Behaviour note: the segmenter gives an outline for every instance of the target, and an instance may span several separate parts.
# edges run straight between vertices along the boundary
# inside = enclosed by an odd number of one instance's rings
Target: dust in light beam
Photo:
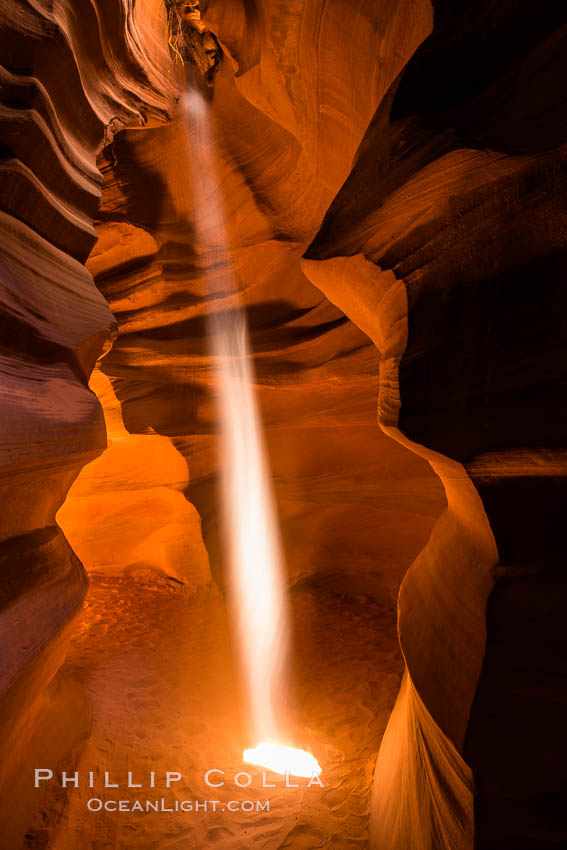
[[[181,107],[189,129],[188,156],[191,165],[195,239],[203,272],[207,279],[210,307],[208,318],[211,358],[217,370],[217,398],[220,426],[223,525],[229,564],[229,600],[247,696],[250,732],[255,740],[264,742],[244,752],[244,760],[282,774],[309,777],[320,774],[321,769],[312,755],[294,748],[267,742],[282,740],[277,715],[277,706],[285,695],[290,636],[287,592],[280,534],[258,407],[254,390],[255,381],[245,313],[239,302],[237,281],[233,266],[217,172],[209,106],[197,89],[190,89],[181,98]],[[219,297],[220,309],[214,303]]]

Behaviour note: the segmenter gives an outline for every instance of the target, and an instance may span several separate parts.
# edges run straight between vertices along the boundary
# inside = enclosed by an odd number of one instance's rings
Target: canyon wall
[[[356,147],[381,96],[432,24],[429,4],[301,4],[284,14],[273,3],[256,6],[210,3],[203,6],[204,20],[216,30],[227,53],[210,96],[219,178],[236,276],[251,330],[257,391],[263,415],[292,587],[315,585],[369,594],[394,605],[401,578],[427,538],[444,502],[438,482],[425,463],[386,438],[375,425],[379,359],[368,338],[308,282],[298,263],[332,197],[347,174]],[[165,490],[183,492],[197,509],[214,579],[223,584],[222,552],[219,537],[214,370],[206,335],[206,312],[232,310],[236,294],[222,291],[224,268],[208,268],[194,231],[195,216],[212,235],[216,226],[205,203],[195,207],[190,164],[197,133],[179,107],[167,125],[117,133],[98,159],[104,182],[96,223],[98,242],[86,263],[117,320],[120,332],[111,352],[99,365],[120,402],[126,432],[144,439],[148,447],[169,444],[181,453],[188,467],[184,484],[175,465],[161,470],[151,488],[134,486],[115,474],[116,454],[109,452],[82,473],[58,518],[89,570],[145,570],[152,564],[193,585],[203,582],[202,557],[189,547],[193,529],[181,540],[176,510],[171,522]],[[130,469],[135,479],[145,462],[129,439]],[[164,534],[175,538],[177,555],[165,556],[160,548]],[[100,522],[87,528],[84,519],[92,510]],[[205,276],[217,292],[209,299]],[[141,506],[142,491],[151,515]],[[345,36],[345,21],[353,30]]]
[[[445,484],[448,506],[424,550],[404,578],[398,602],[400,640],[407,667],[406,679],[382,746],[375,775],[372,845],[379,848],[461,848],[473,845],[481,849],[555,848],[564,844],[565,770],[559,753],[564,752],[565,659],[561,620],[566,597],[560,512],[565,484],[565,206],[565,161],[567,130],[561,83],[565,73],[566,14],[562,4],[487,3],[435,4],[434,32],[416,52],[379,107],[358,150],[353,169],[328,210],[320,230],[305,255],[304,270],[326,295],[371,336],[382,353],[379,415],[382,428],[431,462]]]
[[[211,105],[233,259],[251,329],[258,389],[282,521],[290,584],[364,593],[399,608],[399,634],[407,671],[376,768],[372,841],[380,850],[553,849],[565,844],[563,746],[564,547],[560,512],[564,486],[565,271],[565,11],[558,1],[541,6],[517,1],[450,4],[444,0],[297,2],[211,0],[202,10],[226,51]],[[0,811],[6,847],[17,847],[31,806],[22,779],[34,762],[53,765],[89,727],[89,704],[80,688],[57,675],[86,588],[84,564],[94,570],[159,569],[191,585],[223,580],[216,505],[216,418],[204,319],[206,301],[193,225],[195,214],[188,167],[192,132],[174,106],[179,87],[168,52],[165,12],[161,0],[0,1],[2,68],[1,246],[3,439],[2,590],[0,625],[6,648],[0,669]],[[88,385],[92,369],[104,353],[92,383],[103,404],[112,445],[107,453],[102,407]],[[232,310],[235,295],[219,291],[214,309]],[[54,520],[76,478],[72,493],[59,515],[75,553]]]
[[[150,440],[169,440],[185,458],[190,474],[183,492],[198,511],[214,578],[224,585],[218,511],[217,413],[214,400],[215,370],[208,341],[206,316],[211,310],[229,311],[242,302],[250,327],[258,396],[262,412],[286,551],[290,585],[300,587],[315,583],[331,589],[368,593],[393,606],[403,574],[425,541],[444,503],[441,488],[426,464],[385,436],[376,426],[378,359],[370,340],[307,281],[298,263],[308,236],[314,233],[327,197],[296,140],[241,97],[234,84],[234,70],[226,63],[218,76],[211,111],[215,125],[220,192],[224,198],[232,255],[213,268],[193,232],[195,216],[212,234],[217,226],[205,204],[195,207],[190,164],[191,151],[199,143],[180,108],[165,127],[120,132],[98,160],[104,181],[102,204],[97,215],[98,243],[87,264],[119,323],[119,336],[99,368],[110,380],[119,401],[127,431]],[[112,570],[99,545],[103,528],[107,552],[116,552],[126,570],[142,568],[138,551],[126,552],[120,542],[129,511],[124,491],[133,485],[118,482],[114,497],[100,492],[102,466],[112,478],[114,458],[108,453],[82,474],[59,517],[88,569]],[[199,583],[192,557],[187,553],[166,568],[192,585]],[[148,551],[144,561],[152,560],[151,528],[131,515],[129,522]],[[85,529],[82,516],[104,499],[99,528]],[[240,292],[226,292],[224,261],[233,264]],[[152,511],[154,523],[168,516],[165,509]],[[131,470],[140,469],[140,459],[132,452]],[[303,193],[299,198],[292,193],[297,181]]]
[[[74,618],[88,588],[85,571],[55,522],[55,514],[79,470],[106,447],[104,421],[99,404],[87,385],[91,369],[116,336],[116,321],[83,264],[97,239],[92,220],[99,202],[102,181],[95,162],[98,151],[118,127],[144,123],[148,117],[164,120],[171,105],[167,78],[169,58],[155,37],[159,17],[139,28],[131,8],[118,0],[92,2],[33,3],[2,0],[0,7],[0,41],[2,49],[0,120],[2,124],[0,242],[1,344],[0,389],[2,404],[0,556],[3,576],[0,603],[0,628],[3,650],[0,668],[0,816],[3,847],[19,847],[34,799],[29,774],[36,765],[53,766],[76,740],[88,732],[90,709],[85,691],[56,674],[65,654]]]
[[[2,0],[0,38],[2,45],[2,370],[3,478],[2,555],[5,578],[0,619],[5,648],[0,686],[1,806],[4,845],[18,847],[35,797],[28,792],[31,766],[53,767],[90,728],[88,699],[80,687],[57,674],[88,583],[77,553],[90,570],[159,569],[196,586],[209,581],[209,555],[215,578],[222,584],[215,503],[216,460],[210,372],[203,333],[202,288],[195,265],[189,188],[179,178],[192,143],[186,127],[170,124],[180,83],[169,54],[165,12],[161,0],[105,0],[55,3]],[[320,223],[322,214],[348,173],[352,156],[382,95],[432,24],[429,2],[264,4],[246,3],[211,2],[203,9],[228,53],[212,106],[218,124],[223,196],[229,197],[229,228],[256,352],[257,382],[282,514],[291,584],[369,593],[393,605],[401,577],[427,538],[445,500],[426,464],[386,439],[376,428],[377,355],[366,337],[306,281],[298,260]],[[209,553],[201,545],[201,524]]]

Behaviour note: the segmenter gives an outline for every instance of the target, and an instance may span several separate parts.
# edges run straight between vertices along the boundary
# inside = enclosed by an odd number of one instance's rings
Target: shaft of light
[[[281,545],[259,414],[254,391],[254,379],[245,314],[236,301],[237,284],[232,267],[210,129],[208,105],[197,90],[190,90],[183,96],[181,106],[191,127],[190,159],[195,208],[195,234],[205,270],[215,268],[215,289],[218,285],[218,269],[223,268],[222,294],[234,296],[231,312],[209,312],[209,332],[212,358],[218,369],[218,406],[221,430],[221,464],[224,532],[229,560],[229,589],[231,610],[250,712],[250,732],[256,740],[278,739],[277,704],[283,691],[288,651],[289,622]],[[214,295],[209,284],[209,296]]]

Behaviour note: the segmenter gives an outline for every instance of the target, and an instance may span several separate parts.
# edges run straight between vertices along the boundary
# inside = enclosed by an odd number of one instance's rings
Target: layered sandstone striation
[[[439,486],[426,464],[383,435],[376,426],[377,354],[367,337],[307,281],[298,260],[345,175],[374,105],[397,70],[393,49],[395,33],[411,19],[402,44],[408,55],[429,25],[428,13],[411,16],[409,8],[361,9],[356,18],[357,44],[367,44],[378,26],[385,28],[384,41],[352,63],[352,43],[339,34],[344,21],[336,9],[319,9],[315,19],[307,7],[263,45],[264,55],[247,70],[239,66],[238,17],[216,4],[209,5],[205,17],[233,56],[220,67],[211,104],[221,196],[232,250],[218,267],[211,266],[195,233],[195,218],[213,240],[217,225],[207,204],[197,204],[191,182],[190,158],[199,139],[180,107],[166,126],[119,132],[98,160],[105,186],[96,224],[99,238],[87,265],[117,320],[120,332],[111,352],[100,365],[120,403],[126,431],[152,441],[169,439],[183,456],[190,471],[184,492],[198,512],[214,578],[223,587],[222,545],[219,537],[217,429],[214,389],[216,378],[207,337],[207,315],[211,310],[228,311],[243,302],[250,327],[256,377],[286,551],[290,586],[316,585],[372,595],[392,605],[395,601],[401,577],[423,544],[444,502]],[[112,566],[81,547],[95,531],[85,529],[80,517],[100,500],[99,482],[88,469],[71,493],[60,519],[88,569],[105,570]],[[278,113],[274,115],[251,93],[258,63],[274,64],[285,44],[287,51],[307,51],[296,73],[306,94],[294,107],[297,121],[287,120],[289,67],[284,76],[271,72],[269,89]],[[106,495],[104,510],[117,516],[100,521],[109,549],[121,553],[117,560],[128,570],[152,559],[124,549],[118,514],[125,515],[124,486],[118,480],[114,496]],[[317,70],[321,57],[313,45],[315,26],[335,45],[336,77],[326,83]],[[311,109],[298,128],[301,104],[306,97],[320,104],[321,115],[331,112],[349,131],[325,130]],[[198,585],[189,555],[170,571]],[[330,155],[332,131],[344,146],[340,170]],[[363,77],[373,79],[371,99],[351,95]],[[234,265],[238,291],[225,291],[225,264]],[[104,456],[95,467],[112,477],[111,457]],[[74,497],[79,487],[82,500],[74,516]],[[141,462],[132,452],[133,475]],[[163,509],[164,533],[169,516]]]
[[[4,847],[19,846],[32,802],[28,772],[37,760],[54,765],[74,741],[89,729],[89,706],[84,690],[56,675],[65,653],[73,620],[81,605],[88,585],[83,567],[55,523],[55,514],[81,467],[106,448],[102,409],[86,384],[95,361],[112,344],[117,324],[83,264],[97,238],[92,219],[98,205],[102,181],[96,166],[97,151],[118,127],[144,123],[147,116],[165,117],[171,104],[167,90],[168,58],[147,21],[138,28],[136,16],[120,2],[29,3],[6,0],[0,4],[0,39],[2,49],[0,121],[2,125],[0,282],[2,336],[0,360],[2,408],[0,556],[3,574],[0,614],[3,654],[0,670],[0,814]]]
[[[565,272],[565,159],[567,131],[560,80],[565,75],[566,14],[559,4],[529,10],[522,4],[461,4],[458,11],[438,2],[433,33],[417,51],[377,111],[360,146],[352,170],[306,254],[304,268],[313,281],[376,341],[383,353],[380,416],[383,428],[430,461],[445,484],[448,506],[425,549],[406,576],[399,596],[399,631],[407,668],[406,680],[380,754],[375,779],[374,846],[384,848],[473,846],[485,848],[556,847],[563,843],[564,770],[553,754],[565,741],[562,638],[553,612],[566,596],[559,566],[564,555],[559,512],[565,481],[563,386],[565,382],[565,314],[562,282]],[[472,778],[477,786],[473,818]]]
[[[211,370],[203,330],[203,290],[193,244],[191,194],[183,177],[192,139],[178,119],[168,126],[180,88],[169,50],[165,8],[159,0],[38,3],[3,0],[2,11],[2,300],[3,484],[2,551],[6,577],[1,624],[7,645],[0,692],[0,737],[3,753],[14,739],[2,768],[2,817],[5,846],[18,846],[32,803],[24,777],[31,764],[54,765],[90,725],[85,691],[57,674],[87,585],[78,554],[90,570],[147,572],[157,568],[195,587],[208,581],[208,556],[216,579],[222,584],[215,488],[216,466]],[[377,356],[364,335],[306,281],[298,261],[350,166],[350,159],[383,92],[431,26],[428,3],[379,5],[307,4],[282,10],[270,5],[210,3],[206,11],[228,54],[215,94],[222,181],[238,276],[252,327],[258,381],[285,532],[291,585],[315,584],[372,594],[392,604],[401,576],[426,539],[443,502],[438,486],[424,465],[386,440],[374,426]],[[104,405],[111,447],[79,479],[59,516],[75,552],[54,521],[79,470],[107,446],[102,408],[87,383],[95,363],[109,349],[119,330],[118,343],[91,383]],[[355,544],[341,533],[350,526]],[[230,310],[230,296],[216,306]]]
[[[224,269],[207,263],[193,225],[215,232],[207,205],[196,206],[189,165],[196,132],[175,103],[186,82],[171,56],[163,0],[62,0],[58,3],[0,0],[3,55],[1,104],[2,478],[0,631],[6,648],[0,667],[0,814],[6,847],[19,847],[33,801],[21,777],[38,760],[53,766],[90,725],[84,688],[58,673],[87,584],[82,563],[104,584],[121,572],[117,587],[133,588],[159,570],[194,590],[225,581],[218,515],[215,375],[207,340],[206,313],[244,304],[250,325],[256,380],[282,525],[290,587],[362,594],[398,608],[400,641],[407,669],[376,766],[371,843],[382,850],[548,849],[564,846],[564,770],[556,754],[564,743],[563,537],[560,508],[564,489],[565,162],[567,131],[562,91],[567,20],[561,4],[483,3],[410,0],[293,2],[210,0],[201,11],[226,53],[210,95],[222,198],[239,293],[223,289]]]

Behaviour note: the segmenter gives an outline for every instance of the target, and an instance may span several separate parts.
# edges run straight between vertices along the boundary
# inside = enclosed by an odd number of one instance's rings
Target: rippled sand
[[[93,734],[60,770],[80,770],[80,787],[65,790],[50,782],[28,838],[27,847],[54,850],[129,848],[139,850],[185,850],[214,846],[218,850],[298,848],[365,848],[372,772],[379,743],[399,686],[402,668],[397,644],[394,612],[364,597],[349,598],[328,594],[304,592],[292,594],[296,653],[293,726],[293,745],[311,750],[323,767],[324,788],[307,787],[307,780],[294,780],[301,788],[286,788],[281,777],[268,776],[278,787],[263,789],[261,770],[242,764],[242,749],[255,743],[247,739],[231,652],[224,600],[216,589],[191,595],[183,586],[158,574],[142,579],[93,576],[91,589],[64,671],[90,690],[93,703]],[[93,797],[104,800],[152,801],[164,799],[165,807],[174,809],[175,801],[219,800],[214,811],[162,812],[89,812],[86,802]],[[228,802],[270,800],[270,811],[228,811]],[[212,767],[224,770],[225,787],[213,789],[204,784],[204,772]],[[166,770],[182,772],[184,779],[166,790],[163,779]],[[241,770],[252,775],[251,787],[238,789],[233,778]],[[122,784],[119,789],[104,789],[104,771],[110,771],[110,781]],[[126,789],[128,770],[143,789]],[[94,788],[88,788],[88,771],[95,771]],[[156,775],[156,788],[148,788],[152,769]]]

